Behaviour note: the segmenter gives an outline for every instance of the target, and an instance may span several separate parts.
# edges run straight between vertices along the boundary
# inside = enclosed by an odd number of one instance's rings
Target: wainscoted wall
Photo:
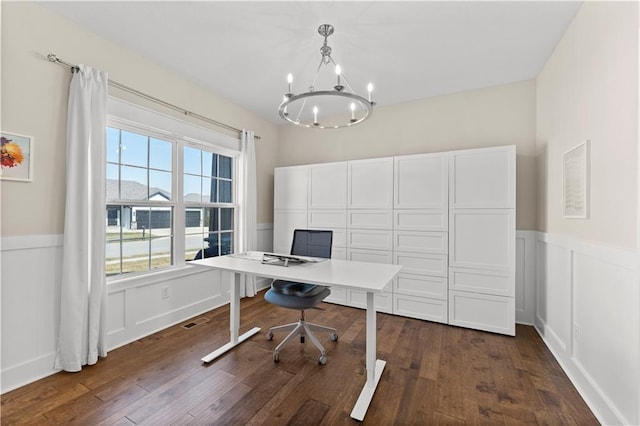
[[[1,371],[0,386],[3,393],[57,372],[53,368],[57,339],[59,319],[59,306],[63,239],[61,235],[36,235],[38,236],[7,237],[0,239],[1,290],[0,294],[2,339],[0,365]],[[108,346],[110,350],[227,303],[229,299],[227,283],[220,283],[220,277],[218,272],[186,267],[180,270],[110,284],[108,288]],[[258,224],[258,251],[272,251],[272,224]],[[269,280],[258,280],[258,288],[269,286]],[[168,298],[162,298],[164,287]]]
[[[580,241],[533,231],[518,231],[516,238],[516,316],[518,323],[534,324],[545,341],[600,421],[606,424],[640,424],[637,405],[640,398],[640,325],[639,292],[636,274],[636,253],[588,244]],[[59,311],[58,306],[61,272],[62,236],[3,237],[0,253],[1,270],[1,329],[2,333],[1,384],[3,393],[53,373]],[[228,302],[228,286],[220,281],[218,272],[200,271],[190,267],[170,274],[160,274],[128,283],[122,281],[108,286],[108,345],[112,349]],[[258,226],[258,250],[271,251],[273,233],[271,223]],[[258,288],[269,286],[269,280],[259,280]],[[168,287],[168,298],[162,299],[163,287]]]
[[[542,337],[585,400],[603,424],[639,424],[640,380],[640,299],[637,271],[637,253],[630,251],[613,249],[562,236],[539,232],[537,240],[537,305],[535,325]]]

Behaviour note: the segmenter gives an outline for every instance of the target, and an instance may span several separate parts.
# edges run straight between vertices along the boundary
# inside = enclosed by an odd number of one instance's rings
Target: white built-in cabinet
[[[448,158],[445,153],[413,155],[394,157],[394,263],[405,266],[393,281],[393,310],[395,314],[444,323],[448,323],[448,289],[447,285],[448,261]]]
[[[515,150],[513,146],[449,152],[449,177],[450,187],[449,210],[449,324],[513,335],[515,333]]]
[[[515,331],[515,147],[507,146],[429,154],[422,154],[277,168],[275,172],[274,207],[274,251],[287,253],[290,249],[293,230],[297,228],[328,229],[334,231],[332,258],[404,265],[402,271],[374,301],[378,311],[443,323],[513,335]],[[325,301],[363,308],[366,302],[365,293],[349,290],[334,289]]]

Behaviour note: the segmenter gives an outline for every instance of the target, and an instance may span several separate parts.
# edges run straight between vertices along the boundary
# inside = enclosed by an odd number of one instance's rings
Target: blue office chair
[[[326,350],[311,331],[319,331],[332,333],[331,341],[338,341],[337,329],[305,322],[304,310],[315,307],[330,294],[330,289],[324,286],[281,280],[274,280],[264,297],[267,302],[286,308],[300,310],[301,314],[299,321],[294,323],[270,328],[267,336],[267,340],[272,340],[274,331],[291,331],[287,336],[275,349],[273,355],[274,362],[279,362],[279,352],[284,345],[298,335],[302,344],[306,335],[321,352],[318,362],[322,365],[327,364]],[[290,254],[294,255],[327,258],[331,258],[332,231],[316,230],[302,230],[295,230]]]

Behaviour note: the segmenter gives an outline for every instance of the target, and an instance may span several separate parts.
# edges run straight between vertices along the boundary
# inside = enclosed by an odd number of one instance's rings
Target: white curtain
[[[240,252],[255,251],[257,248],[257,224],[256,165],[254,131],[243,130],[241,140],[240,174],[242,178],[240,192],[240,213],[241,221]],[[255,276],[242,275],[241,279],[240,288],[240,296],[255,296],[257,292]]]
[[[55,367],[71,372],[80,371],[83,365],[96,363],[99,357],[106,357],[106,288],[104,267],[105,203],[105,144],[108,77],[106,73],[80,64],[74,73],[70,84],[67,121],[66,198],[60,310],[60,323]]]

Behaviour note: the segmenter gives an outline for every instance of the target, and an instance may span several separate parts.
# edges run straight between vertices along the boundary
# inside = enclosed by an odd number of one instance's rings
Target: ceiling
[[[287,88],[286,75],[294,74],[294,93],[307,89],[322,58],[319,52],[323,39],[316,30],[320,24],[329,23],[335,27],[335,33],[327,39],[335,61],[341,65],[345,76],[355,91],[365,95],[367,82],[374,82],[373,100],[381,107],[419,99],[536,78],[580,6],[581,2],[539,1],[412,1],[408,2],[302,1],[277,2],[215,1],[186,2],[182,1],[76,2],[57,1],[42,3],[48,9],[193,81],[208,87],[218,94],[274,123],[280,124],[277,108]],[[61,58],[69,61],[83,58]]]

